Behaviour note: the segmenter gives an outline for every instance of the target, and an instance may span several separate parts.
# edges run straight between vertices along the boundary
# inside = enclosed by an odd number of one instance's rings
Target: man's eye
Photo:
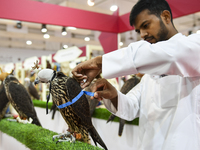
[[[139,34],[140,34],[140,31],[139,30],[135,31]]]
[[[147,28],[149,24],[149,23],[148,23],[143,26],[145,28]]]

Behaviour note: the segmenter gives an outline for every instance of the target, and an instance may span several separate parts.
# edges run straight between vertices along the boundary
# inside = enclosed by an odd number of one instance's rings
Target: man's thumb
[[[97,91],[94,93],[94,97],[97,98],[103,98],[103,91]]]

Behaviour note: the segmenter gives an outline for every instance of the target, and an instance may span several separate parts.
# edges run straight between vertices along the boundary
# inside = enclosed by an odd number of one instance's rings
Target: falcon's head
[[[47,83],[50,82],[55,75],[56,72],[54,70],[50,69],[42,69],[40,72],[39,70],[38,77],[35,79],[34,84],[38,84],[39,82],[43,83]]]

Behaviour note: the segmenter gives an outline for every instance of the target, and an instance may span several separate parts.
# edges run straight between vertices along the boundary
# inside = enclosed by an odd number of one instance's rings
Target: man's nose
[[[146,39],[145,38],[148,34],[146,30],[140,30],[140,35],[142,39]]]

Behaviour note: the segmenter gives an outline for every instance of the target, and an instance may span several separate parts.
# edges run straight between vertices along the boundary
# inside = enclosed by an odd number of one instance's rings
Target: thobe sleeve
[[[139,83],[125,95],[119,91],[118,92],[118,108],[116,109],[110,100],[106,99],[103,99],[104,104],[107,109],[112,113],[117,116],[123,119],[130,121],[134,119],[135,118],[139,117],[139,111],[141,96],[141,88],[142,84],[141,82]]]
[[[174,36],[168,40],[160,42],[153,44],[151,44],[145,41],[140,41],[133,43],[131,43],[128,47],[117,50],[110,53],[104,54],[102,58],[102,76],[105,78],[113,78],[121,76],[140,73],[147,74],[160,75],[164,74],[169,75],[179,75],[185,77],[194,77],[200,75],[200,53],[199,55],[200,47],[200,35],[196,34],[186,37],[179,33]]]

